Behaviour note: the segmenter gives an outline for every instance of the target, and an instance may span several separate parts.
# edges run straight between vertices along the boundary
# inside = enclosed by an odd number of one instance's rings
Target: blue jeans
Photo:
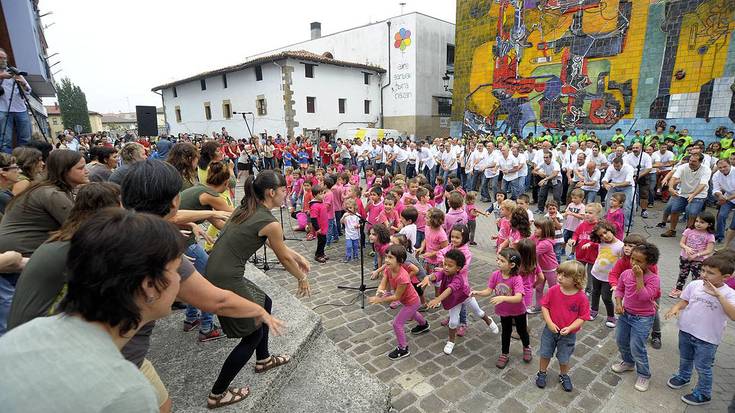
[[[12,153],[13,147],[13,130],[17,135],[17,141],[15,146],[24,146],[30,141],[31,135],[31,124],[28,112],[0,112],[0,143],[0,150],[8,154]]]
[[[711,399],[712,384],[713,380],[712,367],[714,363],[715,354],[718,346],[714,344],[701,340],[686,332],[679,331],[679,341],[680,363],[679,370],[676,377],[688,383],[691,379],[693,367],[696,368],[698,375],[698,382],[693,392]]]
[[[510,199],[516,200],[519,196],[525,192],[525,183],[526,177],[519,177],[507,182],[510,190]]]
[[[187,304],[186,311],[186,316],[185,320],[188,322],[193,322],[199,319],[201,323],[200,326],[200,331],[204,333],[210,332],[213,328],[213,314],[199,310],[194,306]],[[208,260],[208,255],[200,244],[196,243],[191,245],[186,249],[185,254],[188,257],[194,259],[194,267],[200,274],[205,275],[206,268]]]
[[[735,208],[735,204],[729,201],[724,204],[720,206],[719,211],[717,216],[716,233],[716,239],[719,240],[725,239],[724,238],[726,226],[726,221],[731,211]],[[731,223],[730,228],[732,229],[735,224],[735,215]]]
[[[686,212],[688,217],[694,217],[700,214],[704,207],[705,198],[696,198],[689,202],[688,199],[680,196],[675,196],[670,198],[669,203],[671,207],[670,213],[677,213]]]
[[[630,314],[626,312],[618,318],[616,332],[616,340],[623,363],[624,362],[631,365],[635,364],[638,375],[645,378],[651,378],[649,363],[647,356],[646,343],[653,325],[654,316],[641,316]]]
[[[351,259],[358,259],[358,257],[360,246],[360,238],[352,240],[346,238],[346,244],[345,257],[347,260]]]
[[[7,319],[9,315],[17,281],[19,277],[19,274],[7,274],[0,276],[0,337],[6,333],[7,327]]]
[[[560,265],[562,261],[561,258],[562,254],[563,256],[564,248],[565,243],[555,243],[554,246],[554,250],[557,260],[557,261]]]
[[[426,166],[424,166],[423,171],[424,176],[426,177],[429,183],[432,187],[435,183],[436,175],[436,168],[430,168]]]
[[[467,325],[467,312],[466,305],[462,303],[459,316],[459,321],[460,325]]]
[[[329,221],[327,234],[327,238],[326,245],[330,245],[331,243],[339,241],[339,234],[337,225],[335,218],[329,219]]]
[[[468,191],[474,191],[477,180],[480,176],[482,172],[480,171],[472,171],[467,173],[468,179],[465,188]]]
[[[591,203],[595,202],[595,199],[598,193],[597,191],[589,191],[585,190],[584,193],[584,198],[586,203]]]
[[[657,180],[657,175],[655,172],[648,175],[649,179],[649,186],[648,201],[651,206],[655,201],[655,196]],[[710,187],[711,189],[711,184]]]
[[[417,231],[416,244],[414,247],[416,249],[420,247],[425,238],[425,231]]]
[[[610,205],[610,199],[612,194],[621,192],[625,194],[626,198],[624,206],[625,223],[626,227],[630,224],[632,217],[633,195],[633,186],[628,186],[626,187],[612,187],[608,190],[607,195],[605,201],[606,205]]]
[[[480,193],[482,198],[493,200],[495,195],[498,190],[498,177],[497,175],[493,177],[489,178],[483,174],[482,178],[481,183]]]

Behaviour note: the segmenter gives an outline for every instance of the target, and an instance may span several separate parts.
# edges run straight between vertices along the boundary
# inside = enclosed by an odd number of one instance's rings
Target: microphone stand
[[[357,291],[358,296],[361,300],[361,309],[365,309],[365,300],[366,292],[368,291],[377,289],[377,286],[373,287],[367,287],[365,283],[364,253],[364,245],[363,240],[364,236],[364,226],[367,221],[361,217],[359,217],[360,221],[361,240],[360,241],[360,264],[361,268],[360,273],[360,284],[358,287],[348,286],[338,286],[337,289]]]
[[[637,166],[636,167],[636,172],[634,178],[633,194],[631,202],[631,214],[630,219],[628,223],[626,232],[626,236],[630,234],[630,233],[637,204],[636,201],[636,197],[641,194],[638,194],[640,174],[641,165],[643,154],[645,153],[642,146]]]

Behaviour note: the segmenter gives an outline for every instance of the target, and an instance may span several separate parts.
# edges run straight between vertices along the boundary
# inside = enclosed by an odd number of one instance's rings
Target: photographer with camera
[[[7,153],[11,153],[13,149],[13,130],[17,135],[17,141],[15,146],[22,146],[26,144],[30,141],[31,133],[31,123],[28,114],[25,101],[21,93],[31,93],[31,88],[29,84],[17,69],[8,66],[8,60],[6,51],[0,48],[0,151]]]

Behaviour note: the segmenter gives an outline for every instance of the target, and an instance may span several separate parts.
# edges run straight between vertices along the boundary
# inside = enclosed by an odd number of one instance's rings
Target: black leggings
[[[253,351],[255,351],[257,360],[264,360],[270,357],[268,349],[268,326],[264,323],[261,327],[246,337],[242,338],[241,342],[233,349],[225,361],[219,375],[212,388],[212,394],[221,394],[225,392],[232,381],[252,356]],[[271,299],[266,295],[263,308],[270,314],[271,313],[272,303]]]
[[[599,302],[600,296],[602,296],[602,300],[605,306],[607,315],[609,317],[614,317],[614,308],[611,288],[609,282],[601,281],[593,276],[592,279],[592,290],[590,300],[592,311],[598,311],[599,307]]]
[[[527,321],[526,314],[514,316],[500,316],[501,324],[502,354],[509,354],[509,350],[512,330],[514,323],[524,348],[529,347],[530,343],[529,335],[527,327]]]

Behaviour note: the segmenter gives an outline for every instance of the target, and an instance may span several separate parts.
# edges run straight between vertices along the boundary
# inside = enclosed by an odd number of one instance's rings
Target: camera
[[[6,71],[10,73],[14,76],[20,75],[22,76],[26,76],[27,74],[27,72],[20,71],[20,70],[16,68],[11,66],[7,66],[6,69]]]

